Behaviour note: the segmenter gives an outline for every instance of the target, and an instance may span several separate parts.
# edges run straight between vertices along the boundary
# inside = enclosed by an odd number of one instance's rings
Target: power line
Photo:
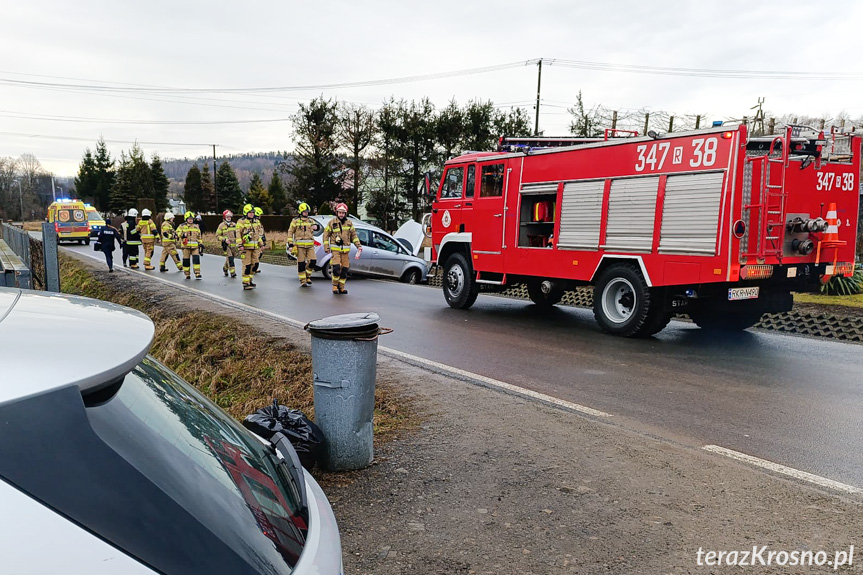
[[[107,119],[64,116],[42,115],[22,115],[25,113],[4,110],[0,110],[0,117],[34,120],[85,123],[125,124],[138,125],[211,125],[234,124],[246,124],[265,123],[286,122],[292,120],[289,118],[282,118],[247,120],[196,121],[152,120],[135,120]]]
[[[0,84],[44,88],[76,89],[89,91],[106,92],[162,94],[201,93],[258,93],[302,91],[387,85],[441,79],[492,72],[524,66],[525,61],[445,72],[393,78],[324,84],[247,88],[178,88],[133,86],[117,84],[112,85],[80,84],[19,80],[8,78],[0,78]]]
[[[86,138],[66,136],[56,136],[0,131],[0,135],[6,135],[24,137],[28,138],[57,140],[66,141],[77,141],[92,142],[92,138]],[[103,141],[107,143],[122,144],[160,145],[181,146],[212,146],[215,144],[209,143],[190,143],[168,142],[155,142],[132,140],[133,141],[119,140],[112,140],[104,139]]]
[[[554,59],[545,60],[549,65],[581,69],[611,72],[633,73],[695,77],[739,79],[796,80],[863,80],[862,74],[800,72],[764,70],[722,69],[665,67],[608,63],[598,62]]]

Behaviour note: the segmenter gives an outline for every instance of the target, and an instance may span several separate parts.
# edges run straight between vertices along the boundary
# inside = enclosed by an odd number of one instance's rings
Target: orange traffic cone
[[[816,256],[816,265],[820,264],[820,257],[822,248],[834,248],[834,270],[836,261],[838,257],[838,247],[846,245],[847,241],[839,240],[838,235],[838,219],[836,203],[829,203],[826,219],[828,226],[827,230],[824,234],[823,238],[819,241]]]

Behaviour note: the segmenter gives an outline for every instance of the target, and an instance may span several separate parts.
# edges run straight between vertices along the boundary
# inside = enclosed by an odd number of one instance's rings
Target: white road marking
[[[383,346],[379,346],[379,350],[385,355],[424,367],[435,372],[451,375],[463,380],[471,381],[515,395],[537,400],[566,409],[597,417],[612,417],[612,415],[589,407],[563,400],[488,377]],[[201,291],[154,275],[144,274],[148,278],[171,286],[195,295],[208,297],[219,301],[226,305],[267,316],[291,325],[302,330],[306,324],[302,322],[271,312],[217,295]],[[74,251],[73,253],[82,254],[100,262],[99,257],[92,256],[87,252]],[[117,270],[132,274],[141,273],[124,268],[114,267]]]
[[[851,494],[863,494],[863,489],[846,484],[820,476],[792,468],[742,453],[715,445],[706,445],[701,449],[718,454],[777,473],[833,490]]]

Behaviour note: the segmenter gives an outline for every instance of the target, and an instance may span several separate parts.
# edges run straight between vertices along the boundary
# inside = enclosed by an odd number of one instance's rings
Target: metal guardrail
[[[20,228],[4,222],[0,228],[0,236],[11,251],[21,261],[13,264],[10,259],[7,266],[24,269],[17,269],[16,274],[18,279],[13,285],[21,288],[60,292],[59,275],[59,265],[56,230],[50,223],[43,223],[41,233],[32,234]],[[20,279],[26,276],[26,280]]]

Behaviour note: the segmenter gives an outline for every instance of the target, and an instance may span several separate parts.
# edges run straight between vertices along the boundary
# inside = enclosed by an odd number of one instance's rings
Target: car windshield
[[[97,212],[95,211],[87,211],[88,221],[104,221],[103,217]]]
[[[214,534],[250,565],[267,565],[261,572],[272,573],[289,573],[302,551],[306,526],[301,508],[284,487],[288,481],[284,465],[277,464],[272,451],[191,386],[149,357],[127,375],[117,394],[105,403],[86,409],[93,428],[105,442],[193,516],[207,530]]]

